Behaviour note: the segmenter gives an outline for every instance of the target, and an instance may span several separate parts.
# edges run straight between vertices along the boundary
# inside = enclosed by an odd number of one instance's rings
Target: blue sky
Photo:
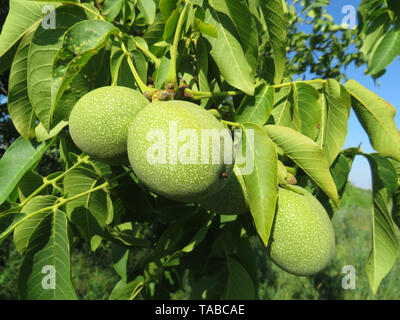
[[[371,77],[364,74],[365,67],[358,68],[353,65],[349,66],[345,71],[350,78],[354,79],[392,104],[398,111],[395,120],[399,129],[400,127],[400,62],[398,57],[387,70],[386,74],[375,82]],[[363,151],[369,154],[374,151],[365,132],[361,126],[353,111],[352,112],[350,118],[348,136],[344,147],[357,147],[360,143]],[[350,181],[357,186],[366,189],[371,189],[371,175],[368,162],[363,157],[359,156],[355,159],[350,175]],[[336,24],[341,24],[345,14],[342,14],[342,8],[347,5],[351,5],[357,8],[362,0],[356,0],[338,1],[332,0],[330,5],[327,9],[327,13],[332,15]]]

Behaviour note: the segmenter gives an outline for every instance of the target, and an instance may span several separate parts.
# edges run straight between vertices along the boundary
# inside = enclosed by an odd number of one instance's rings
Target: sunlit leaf
[[[329,197],[335,204],[338,204],[338,194],[335,183],[330,172],[330,166],[323,151],[314,141],[307,137],[290,128],[273,125],[267,125],[264,128],[274,143],[284,151],[287,156],[293,160]]]
[[[345,87],[352,96],[352,106],[363,127],[367,132],[372,145],[382,156],[390,157],[399,161],[400,161],[400,133],[394,121],[396,110],[392,105],[354,80],[349,80],[345,85]]]

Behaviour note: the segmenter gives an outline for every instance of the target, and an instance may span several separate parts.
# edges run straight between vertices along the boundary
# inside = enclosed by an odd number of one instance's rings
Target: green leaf
[[[165,22],[168,21],[169,18],[173,11],[175,10],[178,0],[160,0],[159,2],[159,6],[161,13],[162,16]]]
[[[135,183],[131,176],[127,176],[120,179],[118,185],[113,188],[112,191],[113,198],[119,199],[122,207],[123,207],[121,211],[124,211],[125,217],[129,217],[129,219],[140,222],[153,221],[154,215],[152,205],[150,200],[151,198],[147,191],[142,190],[139,185]],[[120,174],[119,172],[116,174]]]
[[[24,254],[30,241],[32,236],[40,226],[48,217],[51,212],[51,208],[49,210],[38,214],[28,218],[16,227],[13,234],[15,247],[21,255]],[[28,216],[30,214],[42,209],[48,208],[53,206],[57,198],[50,196],[37,196],[29,201],[23,208],[20,214]]]
[[[393,11],[396,15],[400,15],[400,5],[398,1],[394,0],[387,0],[387,4],[389,9]]]
[[[164,56],[161,60],[160,67],[156,72],[155,83],[155,87],[158,88],[162,88],[162,87],[165,82],[167,78],[170,63],[170,59],[168,57]]]
[[[330,172],[330,166],[323,151],[314,141],[307,137],[290,128],[273,125],[267,125],[264,128],[274,143],[284,151],[287,156],[293,160],[328,196],[337,206],[338,204],[338,194],[335,183]]]
[[[125,1],[123,0],[105,0],[104,3],[102,10],[102,14],[108,18],[108,19],[113,20],[118,16],[121,11]]]
[[[154,1],[155,0],[136,0],[138,1],[137,4],[139,9],[142,13],[147,22],[151,25],[154,21],[156,16],[156,5]]]
[[[155,23],[150,26],[149,27],[145,32],[143,36],[144,40],[148,43],[149,46],[151,46],[158,42],[162,40],[163,35],[165,27],[165,23],[161,21],[156,21]]]
[[[112,256],[113,266],[115,270],[121,278],[122,280],[126,281],[128,276],[128,261],[130,249],[122,247],[112,242],[111,246]]]
[[[19,44],[17,42],[13,47],[2,56],[0,58],[0,74],[6,71],[11,68],[12,63],[14,58]]]
[[[61,4],[57,3],[45,2],[39,3],[31,1],[21,0],[11,0],[10,5],[9,12],[1,32],[0,39],[0,58],[7,52],[29,31],[31,31],[37,28],[46,12],[41,12],[46,5],[51,5],[55,8]]]
[[[104,231],[108,215],[109,205],[106,192],[102,190],[99,190],[76,199],[67,203],[66,212],[69,219],[78,229],[82,237],[88,241],[89,241],[92,251],[96,250],[100,244],[104,235]],[[64,179],[64,190],[69,198],[88,191],[97,186],[101,177],[95,172],[85,168],[78,168],[67,173]]]
[[[234,23],[244,49],[245,56],[249,64],[252,68],[252,77],[256,74],[258,62],[259,53],[258,38],[258,32],[254,17],[253,16],[250,11],[249,6],[246,0],[238,0],[234,1],[228,0],[224,0],[228,10],[229,15]]]
[[[71,282],[70,255],[70,251],[68,233],[68,222],[65,214],[58,210],[50,210],[35,228],[29,238],[24,259],[20,271],[18,281],[19,292],[21,299],[50,300],[71,300],[78,299]],[[50,196],[42,198],[44,203],[55,199],[55,197]]]
[[[356,154],[354,153],[350,155],[345,152],[339,154],[331,166],[331,173],[334,180],[340,197],[342,196],[345,190],[346,185],[348,181],[350,171]]]
[[[293,99],[291,99],[292,87],[288,86],[289,87],[284,87],[278,90],[275,94],[275,104],[273,109],[271,113],[271,117],[269,123],[272,123],[281,126],[291,127],[292,123],[293,103]]]
[[[205,23],[201,20],[195,17],[194,24],[195,29],[196,29],[204,35],[206,36],[206,35],[214,38],[218,38],[218,32],[216,28],[211,24]]]
[[[225,300],[255,300],[255,291],[253,281],[248,273],[240,263],[234,258],[228,257],[227,262],[228,274],[228,278],[226,287],[222,299]]]
[[[62,129],[66,127],[69,123],[66,121],[61,121],[53,128],[48,131],[45,129],[42,123],[40,123],[36,126],[35,130],[36,138],[38,142],[42,142],[50,139],[58,135]]]
[[[48,148],[49,148],[56,139],[43,143],[29,142],[20,137],[10,146],[0,160],[0,183],[1,187],[0,194],[0,205],[4,202],[12,191],[14,190],[20,180],[25,174],[27,172],[36,166]]]
[[[255,254],[255,250],[252,248],[249,237],[245,234],[242,229],[242,233],[237,247],[238,259],[241,265],[243,266],[250,276],[253,282],[254,288],[256,294],[258,291],[258,281],[259,283],[258,276],[257,255]]]
[[[180,13],[178,9],[175,9],[171,14],[166,23],[164,31],[163,37],[165,41],[169,41],[172,39],[173,39],[178,22],[180,15]]]
[[[121,48],[121,40],[113,41],[111,49],[110,65],[112,81],[113,84],[132,88],[135,89],[139,89],[136,81],[131,71],[128,63],[127,58]],[[141,79],[146,83],[147,81],[147,76],[148,64],[145,58],[141,52],[137,48],[135,44],[135,39],[131,36],[124,41],[127,50],[131,53],[131,58],[134,65]],[[145,43],[143,39],[138,41],[140,41]]]
[[[241,123],[248,122],[255,123],[260,125],[264,125],[267,121],[271,113],[272,109],[274,105],[274,88],[265,84],[266,83],[262,83],[256,87],[255,94],[253,97],[247,95],[243,100],[236,113],[235,117],[235,121]]]
[[[209,59],[206,41],[202,38],[199,38],[196,45],[196,54],[198,65],[199,75],[199,90],[205,92],[210,92],[211,90],[208,81],[208,74],[209,66],[208,68]],[[207,99],[203,99],[202,104],[204,106],[208,103]]]
[[[392,217],[398,228],[400,228],[400,187],[394,195],[393,198]]]
[[[43,125],[46,130],[50,130],[51,93],[52,87],[52,75],[53,61],[62,45],[62,39],[65,32],[76,23],[87,18],[86,12],[82,8],[68,5],[57,8],[55,12],[56,18],[56,29],[46,29],[39,27],[35,32],[29,51],[27,76],[28,94],[34,111],[39,120]]]
[[[390,161],[377,154],[371,154],[366,156],[371,166],[373,185],[373,197],[372,244],[372,251],[366,267],[368,277],[373,293],[375,294],[382,279],[385,277],[392,267],[400,254],[400,246],[389,210],[389,201],[397,187],[397,176],[394,168]]]
[[[255,124],[245,122],[242,126],[243,133],[241,145],[246,154],[245,163],[240,163],[241,150],[239,145],[239,158],[236,160],[240,170],[244,174],[244,178],[249,198],[250,209],[257,231],[266,247],[267,247],[275,212],[278,185],[277,176],[277,156],[275,147],[263,128]],[[249,170],[248,166],[254,166],[253,170]],[[254,139],[252,142],[252,135]]]
[[[111,23],[100,20],[88,20],[79,22],[72,27],[64,34],[62,46],[59,50],[54,61],[53,68],[51,94],[50,122],[53,117],[57,104],[70,84],[86,65],[92,57],[98,53],[105,45],[112,32],[116,29]]]
[[[329,79],[325,86],[326,108],[324,111],[325,116],[321,128],[321,140],[320,142],[328,160],[329,165],[333,163],[343,146],[347,137],[348,123],[351,105],[351,98],[347,91],[335,80]]]
[[[373,148],[379,152],[383,157],[390,157],[396,160],[400,161],[400,133],[394,121],[396,110],[393,106],[383,99],[352,79],[345,84],[345,87],[352,96],[352,106],[363,127],[367,132]]]
[[[25,35],[20,44],[17,51],[11,67],[9,81],[8,104],[8,111],[15,127],[22,137],[29,140],[35,137],[35,125],[36,117],[28,96],[27,83],[27,74],[28,56],[30,45],[34,32],[30,31]]]
[[[272,48],[274,64],[274,70],[270,70],[274,75],[274,83],[281,83],[284,74],[286,59],[286,42],[288,23],[286,16],[284,12],[283,1],[281,0],[264,0],[259,2],[268,28],[268,33]]]
[[[14,208],[10,208],[8,209],[0,215],[0,244],[10,235],[19,224],[23,222],[26,217],[18,212],[18,207]]]
[[[400,30],[396,28],[393,28],[383,36],[379,43],[372,52],[368,63],[368,67],[367,74],[371,75],[375,75],[384,70],[387,66],[391,64],[396,57],[400,54]]]
[[[293,87],[294,101],[294,107],[298,112],[300,117],[301,125],[300,125],[302,133],[313,140],[316,140],[320,130],[322,109],[319,100],[319,94],[317,90],[310,85],[303,83],[294,83]]]
[[[136,298],[137,294],[139,294],[142,289],[143,289],[144,283],[144,279],[142,276],[138,276],[135,280],[132,281],[127,283],[123,280],[120,280],[117,284],[112,291],[110,295],[109,300],[132,300]]]
[[[37,172],[29,170],[26,174],[25,174],[19,182],[18,185],[18,190],[19,198],[21,202],[23,201],[29,196],[37,189],[42,186],[43,182],[43,177],[39,174]],[[46,188],[38,195],[42,195],[47,193],[46,192],[48,188]]]
[[[80,0],[26,0],[24,1],[29,1],[44,2],[48,2],[54,4],[56,2],[62,3],[63,4],[80,3]]]
[[[254,95],[255,86],[252,76],[252,68],[249,64],[245,56],[241,45],[237,38],[233,35],[236,34],[235,27],[230,19],[224,14],[214,9],[217,0],[208,0],[211,6],[207,6],[206,13],[205,23],[212,24],[216,29],[218,33],[218,38],[206,35],[205,36],[210,43],[212,48],[210,52],[211,55],[215,61],[222,75],[229,84],[244,92],[249,95]]]

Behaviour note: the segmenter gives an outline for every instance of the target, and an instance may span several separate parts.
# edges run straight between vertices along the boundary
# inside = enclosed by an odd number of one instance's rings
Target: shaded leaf
[[[178,0],[160,0],[159,2],[159,6],[161,13],[162,16],[165,22],[168,21],[169,18],[173,11],[175,10]]]
[[[92,251],[96,250],[100,244],[104,235],[104,230],[108,214],[108,203],[105,191],[100,190],[74,200],[67,203],[66,212],[71,223],[77,227],[82,237],[88,241],[89,241]],[[68,173],[64,179],[64,190],[68,197],[72,197],[79,194],[86,192],[96,187],[101,177],[94,172],[85,168],[77,168]]]
[[[19,198],[21,202],[25,200],[25,199],[43,184],[43,177],[39,174],[34,171],[29,170],[26,174],[25,174],[19,182],[18,185],[18,190]],[[39,195],[45,194],[44,193],[49,190],[44,189]]]
[[[126,281],[128,276],[128,264],[129,250],[128,248],[124,248],[115,244],[116,243],[112,243],[111,246],[112,256],[113,266],[115,270],[121,278],[121,279]]]
[[[228,257],[227,262],[228,274],[228,278],[226,286],[225,291],[222,298],[224,300],[255,300],[255,291],[253,281],[248,273],[240,263],[234,258]]]
[[[124,280],[120,280],[117,284],[112,291],[110,295],[109,300],[133,300],[142,289],[144,284],[144,278],[140,276],[134,280],[130,282],[126,283]]]

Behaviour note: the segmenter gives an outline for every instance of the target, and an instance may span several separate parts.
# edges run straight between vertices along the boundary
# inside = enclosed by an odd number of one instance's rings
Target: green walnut
[[[135,174],[153,192],[166,198],[181,202],[196,202],[221,190],[230,176],[232,169],[232,158],[225,159],[225,152],[233,154],[233,142],[230,133],[213,115],[194,103],[182,101],[155,101],[139,112],[129,127],[128,142],[128,157]]]
[[[234,215],[245,214],[249,212],[249,203],[247,191],[244,179],[240,172],[238,165],[234,165],[233,170],[231,176],[222,190],[211,196],[206,198],[199,201],[199,204],[204,208],[214,213],[228,215]]]
[[[280,267],[288,272],[301,276],[308,276],[319,272],[327,266],[334,254],[335,246],[335,238],[332,224],[327,213],[319,201],[304,189],[297,186],[291,186],[297,192],[283,188],[279,188],[278,206],[272,231],[269,251],[271,259]]]
[[[127,151],[127,142],[128,128],[137,113],[146,106],[149,102],[140,92],[126,87],[116,86],[109,86],[96,89],[83,96],[75,105],[70,115],[69,126],[71,137],[79,149],[93,158],[112,165],[128,164]]]

